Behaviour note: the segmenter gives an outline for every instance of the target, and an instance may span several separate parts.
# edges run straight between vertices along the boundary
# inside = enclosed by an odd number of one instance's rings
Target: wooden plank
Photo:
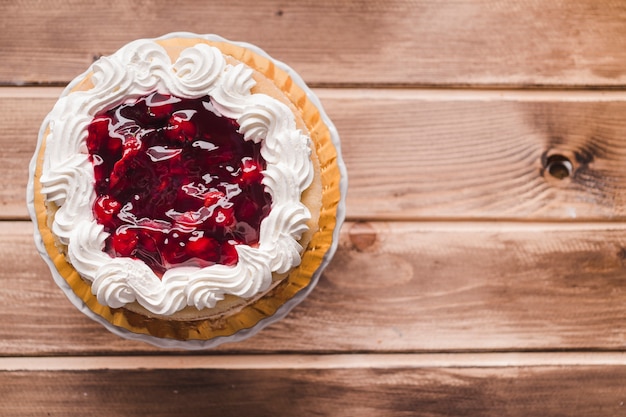
[[[598,3],[594,0],[558,2],[504,0],[496,3],[485,1],[384,1],[334,2],[329,0],[284,2],[276,0],[250,1],[213,1],[210,5],[190,0],[179,2],[174,9],[166,0],[132,3],[121,0],[95,3],[70,2],[58,0],[43,2],[30,0],[16,2],[4,1],[0,37],[0,82],[12,84],[35,83],[64,83],[83,72],[95,57],[112,52],[133,39],[156,36],[172,31],[213,32],[232,39],[256,43],[277,58],[289,63],[312,84],[477,85],[499,85],[622,86],[626,81],[626,51],[620,41],[626,36],[626,5],[621,2]]]
[[[26,371],[0,372],[0,406],[7,415],[19,417],[36,415],[89,416],[127,415],[140,416],[161,416],[184,415],[189,417],[210,415],[231,416],[249,415],[260,416],[293,415],[344,416],[406,416],[419,414],[425,416],[520,416],[539,415],[549,417],[566,416],[615,416],[623,414],[626,391],[622,382],[626,376],[626,366],[557,366],[488,368],[419,368],[410,364],[399,368],[367,368],[364,362],[364,368],[339,369],[273,369],[261,370],[185,369],[100,370],[87,372],[75,371]]]
[[[43,120],[56,101],[62,89],[0,88],[0,178],[0,217],[5,219],[24,218],[28,216],[26,206],[26,187],[28,179],[28,167],[35,150],[39,129]]]
[[[564,91],[538,92],[451,90],[383,90],[317,89],[318,93],[341,134],[344,157],[349,172],[348,217],[355,219],[459,219],[626,220],[626,122],[623,115],[626,111],[626,92],[572,92]],[[23,219],[27,217],[24,199],[27,176],[25,171],[34,149],[39,126],[60,92],[60,88],[1,88],[0,94],[0,219]],[[547,167],[563,162],[548,163],[554,155],[566,158],[572,165],[571,175],[559,181]]]
[[[589,101],[566,92],[555,93],[551,96],[502,93],[500,97],[480,94],[471,99],[471,92],[456,98],[447,97],[446,93],[438,94],[404,92],[396,96],[393,92],[372,93],[367,99],[367,92],[355,92],[341,99],[335,94],[326,101],[342,135],[344,153],[349,174],[348,213],[354,219],[518,219],[565,220],[624,219],[626,211],[623,189],[624,179],[624,137],[626,126],[621,115],[626,110],[625,101]],[[557,178],[558,171],[553,171],[551,159],[561,157],[572,167],[566,178]]]
[[[311,295],[285,318],[247,341],[217,348],[224,352],[394,352],[572,350],[603,350],[622,349],[626,339],[626,300],[625,281],[626,225],[614,223],[581,224],[417,222],[349,223],[344,227],[338,252]],[[0,334],[0,356],[150,352],[156,349],[146,345],[117,338],[79,313],[53,284],[46,266],[38,257],[31,242],[31,225],[26,222],[0,222],[0,253],[4,262],[0,277]]]

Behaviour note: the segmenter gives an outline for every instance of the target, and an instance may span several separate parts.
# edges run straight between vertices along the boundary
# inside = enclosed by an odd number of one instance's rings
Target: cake
[[[310,292],[336,249],[339,231],[345,212],[346,173],[342,163],[337,132],[315,96],[295,72],[253,45],[228,41],[218,36],[174,33],[162,37],[131,42],[112,55],[100,58],[68,85],[40,128],[38,145],[31,163],[28,196],[30,213],[35,225],[35,241],[55,280],[76,307],[118,335],[166,347],[205,348],[247,337],[283,316]]]

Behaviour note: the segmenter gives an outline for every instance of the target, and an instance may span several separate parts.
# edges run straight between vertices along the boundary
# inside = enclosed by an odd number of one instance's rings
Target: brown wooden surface
[[[0,1],[0,315],[0,415],[25,416],[115,415],[119,416],[294,415],[353,416],[626,416],[626,177],[626,47],[626,3],[577,0],[567,2],[521,1],[275,1],[161,1]],[[163,350],[118,338],[77,311],[57,288],[34,246],[25,203],[28,166],[41,122],[66,84],[100,55],[110,53],[132,39],[157,36],[170,31],[197,31],[255,43],[297,70],[318,94],[340,133],[351,184],[347,199],[349,222],[343,227],[339,250],[312,294],[288,316],[251,339],[205,352]]]
[[[239,416],[253,410],[254,416],[300,416],[317,415],[378,417],[383,416],[527,416],[538,415],[549,417],[578,415],[618,416],[624,414],[626,390],[623,385],[626,370],[624,366],[586,366],[571,368],[544,366],[536,367],[418,368],[406,365],[398,368],[314,369],[263,369],[235,370],[231,369],[139,370],[45,371],[28,371],[0,372],[0,397],[5,399],[4,412],[12,416],[48,415],[53,416],[150,416],[199,415]]]
[[[227,38],[256,43],[277,58],[289,63],[310,83],[335,85],[356,84],[433,85],[574,85],[621,86],[626,80],[626,51],[621,40],[626,36],[626,5],[619,1],[599,3],[595,0],[547,3],[541,0],[459,1],[394,0],[304,1],[288,2],[269,0],[251,2],[222,0],[208,3],[190,0],[181,1],[173,8],[169,0],[145,1],[72,2],[60,0],[41,2],[5,1],[3,5],[3,25],[0,34],[0,56],[12,63],[0,66],[0,83],[64,83],[83,71],[98,56],[111,53],[131,40],[180,30],[201,33],[216,33]]]

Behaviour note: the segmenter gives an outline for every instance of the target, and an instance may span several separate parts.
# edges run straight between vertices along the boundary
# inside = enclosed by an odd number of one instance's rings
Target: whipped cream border
[[[309,210],[300,202],[300,196],[313,180],[313,168],[310,159],[310,138],[296,128],[294,116],[286,105],[267,95],[250,93],[254,84],[253,71],[242,64],[234,66],[227,63],[219,49],[200,43],[184,50],[173,64],[164,48],[152,40],[140,40],[128,44],[110,57],[102,58],[90,67],[94,87],[88,91],[65,92],[43,124],[49,127],[41,184],[47,200],[59,205],[51,230],[68,249],[69,260],[80,275],[92,282],[92,290],[101,304],[116,308],[135,301],[155,314],[170,315],[188,306],[194,306],[199,309],[211,308],[227,294],[243,297],[252,297],[270,286],[273,272],[283,273],[298,265],[302,248],[298,242],[310,218]],[[87,127],[95,114],[104,109],[117,106],[130,98],[142,96],[156,90],[166,91],[177,96],[195,98],[210,95],[214,107],[222,114],[237,120],[245,139],[261,143],[261,154],[267,163],[263,183],[272,197],[271,213],[261,222],[259,247],[238,245],[239,262],[234,266],[215,265],[203,268],[185,266],[169,269],[160,280],[144,262],[128,258],[112,258],[102,250],[108,235],[93,217],[92,205],[95,198],[93,170],[86,147]]]

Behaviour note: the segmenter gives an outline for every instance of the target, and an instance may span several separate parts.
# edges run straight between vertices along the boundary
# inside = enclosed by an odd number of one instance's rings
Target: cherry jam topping
[[[266,164],[260,154],[260,145],[243,139],[236,121],[222,116],[214,109],[208,96],[198,99],[189,99],[156,92],[96,115],[88,129],[87,146],[94,169],[96,198],[93,208],[95,219],[110,235],[106,242],[106,252],[113,256],[130,257],[142,260],[160,275],[169,268],[182,265],[207,266],[215,264],[235,265],[238,260],[235,244],[258,245],[261,221],[269,214],[271,199],[261,182]]]

